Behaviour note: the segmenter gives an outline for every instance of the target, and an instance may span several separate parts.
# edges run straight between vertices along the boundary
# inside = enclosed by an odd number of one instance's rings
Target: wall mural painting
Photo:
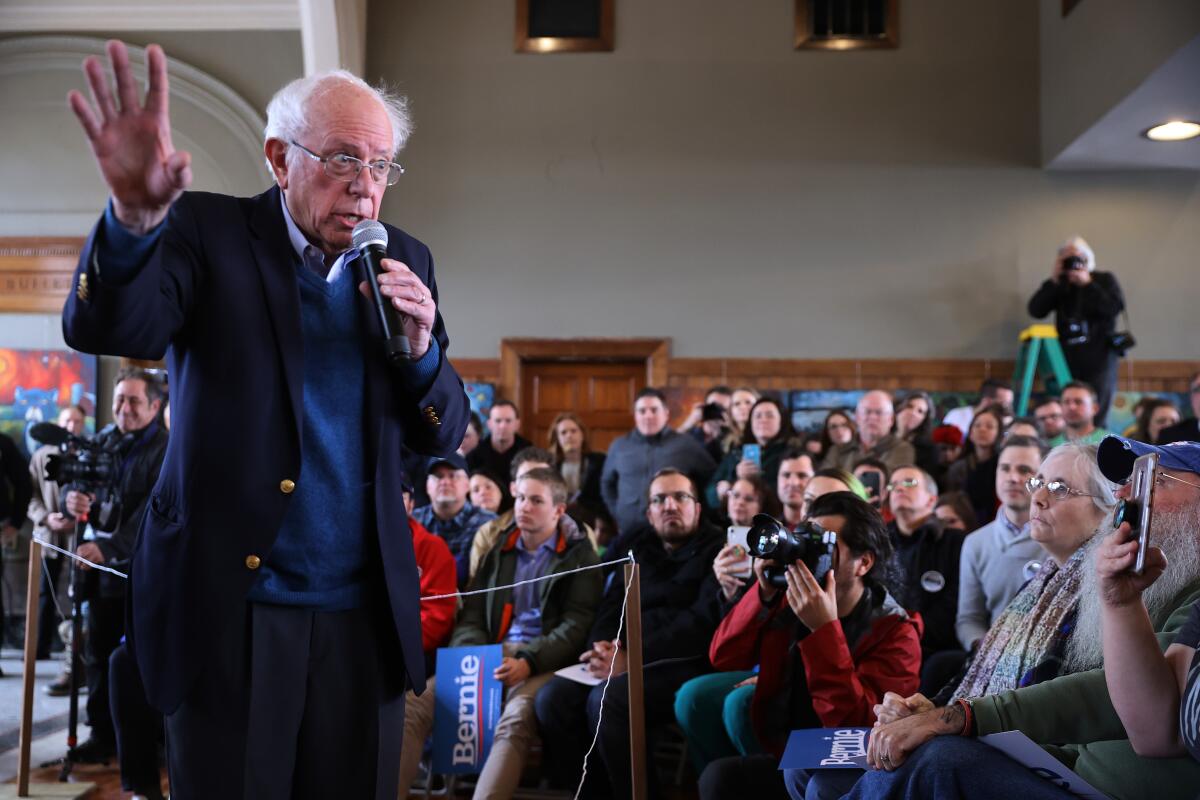
[[[24,350],[0,348],[0,432],[9,436],[27,456],[40,445],[27,435],[29,427],[38,422],[55,421],[60,410],[68,405],[79,404],[86,410],[88,430],[95,430],[97,357],[68,350]]]

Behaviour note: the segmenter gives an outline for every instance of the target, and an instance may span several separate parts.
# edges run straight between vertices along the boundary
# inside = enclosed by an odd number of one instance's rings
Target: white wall
[[[367,74],[395,83],[413,99],[417,131],[402,159],[409,171],[385,201],[384,216],[430,244],[437,260],[444,307],[457,356],[494,357],[502,336],[671,336],[676,356],[863,357],[995,357],[1013,355],[1027,297],[1048,272],[1055,247],[1075,231],[1089,237],[1102,264],[1117,271],[1131,299],[1139,358],[1196,357],[1180,326],[1189,324],[1200,240],[1198,183],[1195,173],[1052,175],[1039,171],[1038,8],[1034,1],[924,0],[903,3],[900,50],[854,53],[797,52],[791,48],[792,2],[730,3],[713,0],[647,0],[618,4],[616,53],[533,56],[512,53],[512,4],[490,0],[377,2],[370,6]]]

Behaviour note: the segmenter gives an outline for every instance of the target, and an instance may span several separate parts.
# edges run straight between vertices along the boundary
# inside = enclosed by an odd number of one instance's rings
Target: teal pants
[[[755,675],[750,671],[712,673],[695,678],[683,684],[676,693],[675,704],[676,717],[687,738],[689,752],[698,775],[711,762],[721,758],[759,754],[763,752],[752,729],[750,714],[750,708],[755,686],[735,688],[736,684]]]

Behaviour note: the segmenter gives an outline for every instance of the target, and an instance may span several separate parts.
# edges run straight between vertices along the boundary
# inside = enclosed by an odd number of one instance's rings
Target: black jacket
[[[662,659],[701,656],[707,661],[709,645],[720,619],[719,588],[712,567],[714,558],[724,544],[724,533],[712,526],[702,522],[700,528],[682,547],[670,553],[665,550],[655,530],[647,524],[621,536],[606,554],[606,560],[614,560],[632,552],[640,567],[643,645],[643,658],[646,663]],[[610,573],[589,642],[615,639],[625,594],[623,570],[618,569]]]
[[[1056,328],[1071,372],[1082,380],[1104,369],[1110,359],[1116,359],[1116,354],[1109,345],[1109,338],[1115,330],[1117,317],[1125,307],[1123,291],[1112,273],[1097,271],[1092,273],[1092,283],[1083,287],[1047,279],[1028,302],[1028,310],[1031,316],[1041,319],[1054,312],[1056,316]],[[1086,324],[1086,341],[1076,342],[1081,333],[1078,323]]]
[[[517,434],[511,447],[501,454],[493,449],[490,437],[482,439],[475,448],[466,457],[469,470],[486,469],[497,477],[506,482],[510,479],[511,465],[514,458],[520,451],[532,445],[530,441]]]
[[[925,625],[921,643],[924,657],[943,650],[960,649],[955,630],[959,580],[960,555],[965,533],[951,529],[943,529],[939,521],[932,518],[909,536],[902,536],[895,521],[889,523],[889,531],[902,575],[894,584],[893,595],[907,611],[921,613]]]
[[[27,462],[14,442],[6,435],[0,433],[0,524],[9,524],[19,529],[24,523],[29,503],[32,496],[32,485]]]

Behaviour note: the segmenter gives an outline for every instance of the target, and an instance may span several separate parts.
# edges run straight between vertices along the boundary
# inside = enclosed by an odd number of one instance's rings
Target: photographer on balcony
[[[1074,236],[1058,249],[1051,278],[1043,283],[1027,304],[1031,316],[1040,319],[1054,311],[1059,339],[1074,380],[1086,382],[1096,389],[1098,397],[1095,425],[1103,428],[1116,385],[1118,362],[1133,342],[1126,334],[1116,334],[1116,318],[1126,309],[1123,293],[1114,274],[1095,270],[1095,254],[1082,237]]]
[[[118,374],[113,393],[113,423],[100,431],[93,442],[104,452],[117,454],[116,467],[106,486],[68,484],[64,506],[68,514],[78,520],[85,513],[94,536],[78,543],[76,553],[89,561],[126,572],[139,525],[162,464],[167,445],[167,431],[157,419],[165,397],[162,386],[152,374],[140,369],[124,369]],[[92,737],[75,749],[71,759],[77,763],[105,762],[115,754],[116,736],[109,706],[109,658],[125,634],[124,615],[126,580],[111,574],[86,568],[83,597],[89,601],[86,622],[88,632],[83,656],[86,669],[88,692],[87,715]]]

